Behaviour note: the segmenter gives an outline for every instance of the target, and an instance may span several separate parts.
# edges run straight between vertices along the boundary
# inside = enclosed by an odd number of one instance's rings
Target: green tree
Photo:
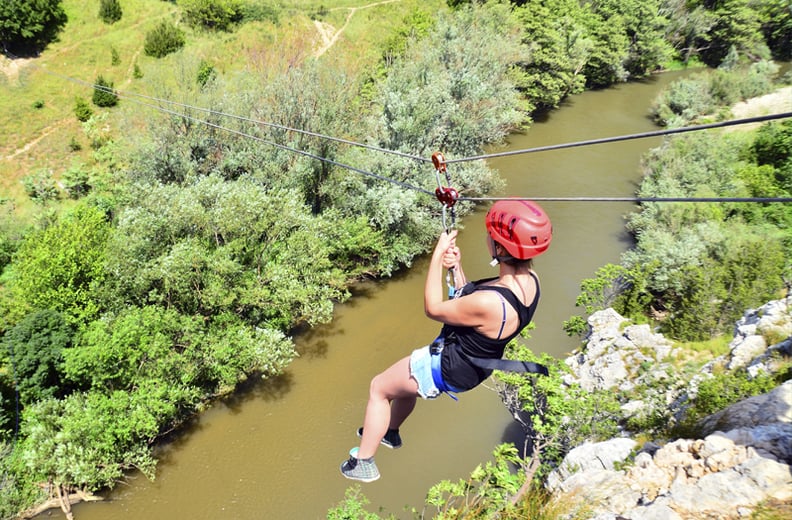
[[[10,263],[14,253],[26,230],[27,226],[19,224],[14,211],[14,206],[9,199],[5,199],[0,198],[0,273],[2,273],[6,266]],[[3,329],[0,329],[1,334]]]
[[[788,2],[769,0],[761,3],[761,9],[763,13],[762,20],[762,31],[766,41],[770,48],[774,58],[780,60],[789,60],[792,56],[792,12]]]
[[[156,437],[167,418],[175,414],[174,400],[166,397],[178,389],[148,386],[131,393],[115,392],[109,395],[75,393],[62,400],[47,399],[25,409],[21,428],[23,440],[17,445],[18,465],[15,471],[18,475],[24,474],[34,481],[52,486],[52,493],[66,494],[77,489],[93,491],[103,488],[112,488],[127,470],[138,469],[152,479],[155,463],[147,443]]]
[[[92,187],[91,184],[90,174],[82,164],[74,164],[67,170],[63,174],[61,179],[64,189],[72,199],[77,199],[88,194]]]
[[[257,325],[268,325],[274,328],[289,327],[301,322],[316,323],[326,321],[332,316],[332,301],[344,298],[343,284],[344,276],[332,264],[329,256],[332,250],[326,242],[317,239],[323,224],[313,219],[296,192],[279,189],[269,189],[248,178],[228,183],[214,175],[199,180],[189,186],[150,186],[134,206],[120,213],[118,232],[112,242],[109,261],[112,271],[118,274],[116,291],[135,305],[161,304],[173,307],[185,314],[213,315],[232,312]]]
[[[667,20],[661,15],[660,0],[630,0],[626,1],[612,0],[607,0],[594,3],[594,12],[607,23],[619,21],[623,24],[623,30],[627,40],[627,53],[623,64],[624,68],[631,78],[640,78],[658,69],[670,56],[671,50],[664,37]]]
[[[10,352],[10,359],[17,390],[24,405],[28,405],[46,398],[64,395],[67,390],[61,376],[62,352],[71,345],[73,333],[72,328],[60,313],[52,310],[43,310],[31,313],[10,329],[3,339],[4,348]]]
[[[717,67],[728,54],[731,47],[735,47],[739,54],[753,60],[769,58],[769,51],[761,31],[761,24],[758,11],[749,0],[725,0],[716,2],[699,2],[712,12],[714,24],[700,37],[698,44],[700,57],[708,66]]]
[[[23,0],[4,0],[0,5],[0,46],[7,48],[19,53],[36,52],[51,42],[67,22],[67,16],[62,6],[62,0],[39,0],[35,1]]]
[[[113,88],[113,83],[105,80],[103,76],[99,75],[96,80],[95,83],[92,100],[95,105],[101,107],[111,107],[117,105],[118,101],[118,96]]]
[[[776,176],[776,181],[782,189],[788,191],[792,190],[792,119],[781,122],[771,122],[764,125],[758,130],[751,148],[752,153],[758,165],[768,165],[774,168]]]
[[[185,36],[183,31],[170,22],[163,20],[160,24],[150,31],[146,33],[144,44],[144,51],[147,56],[151,56],[156,58],[160,58],[177,51],[183,47],[185,43]]]
[[[697,45],[703,41],[703,37],[715,23],[715,15],[699,3],[692,3],[685,0],[662,0],[659,13],[667,22],[664,39],[669,43],[674,50],[676,57],[685,63],[698,56],[699,49]]]
[[[186,21],[191,25],[210,29],[226,31],[230,29],[233,24],[242,20],[243,12],[243,3],[239,0],[178,0]]]
[[[86,323],[97,315],[100,307],[97,290],[105,276],[104,269],[105,245],[110,229],[103,212],[86,204],[79,204],[74,209],[58,218],[54,224],[44,229],[31,232],[19,246],[13,263],[9,268],[7,283],[12,302],[8,316],[13,324],[33,309],[51,309],[63,313],[67,322],[71,324]]]
[[[581,92],[585,85],[585,78],[582,73],[583,68],[589,57],[594,43],[589,36],[583,21],[584,11],[579,2],[572,0],[557,0],[553,2],[534,0],[523,3],[521,8],[515,9],[515,14],[525,30],[524,41],[531,51],[529,57],[518,66],[523,73],[518,83],[520,89],[537,110],[555,109],[566,96]]]
[[[59,192],[57,185],[53,179],[51,171],[41,170],[37,172],[26,176],[21,180],[26,193],[34,202],[41,204],[45,204],[58,198]]]
[[[75,98],[75,102],[74,111],[75,115],[80,122],[85,122],[89,120],[93,114],[93,111],[87,101],[83,98],[79,96]]]
[[[122,9],[119,0],[100,0],[99,17],[105,24],[112,24],[118,21],[122,18]]]

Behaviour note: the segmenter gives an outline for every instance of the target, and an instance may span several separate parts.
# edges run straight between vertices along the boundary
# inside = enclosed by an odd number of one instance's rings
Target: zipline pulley
[[[446,182],[450,185],[451,183],[445,159],[441,152],[435,152],[432,156],[432,161],[436,169],[436,177],[438,186],[434,192],[438,200],[442,205],[442,221],[444,229],[448,232],[451,228],[455,226],[456,214],[454,206],[459,197],[458,191],[451,187],[443,186],[440,176],[441,172],[445,176]],[[454,282],[455,276],[453,267],[446,274],[446,283],[448,287],[448,294],[449,298],[453,298],[456,294],[456,290]],[[451,217],[450,227],[447,221],[447,211],[450,211]]]

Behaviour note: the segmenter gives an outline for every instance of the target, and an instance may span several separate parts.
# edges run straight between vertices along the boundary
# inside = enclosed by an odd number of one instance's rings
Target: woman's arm
[[[431,259],[426,280],[424,293],[425,313],[429,318],[446,324],[476,327],[486,323],[491,311],[492,298],[497,296],[478,292],[462,298],[448,300],[444,300],[444,268],[455,267],[455,285],[459,287],[465,283],[465,275],[461,268],[461,254],[455,243],[457,230],[441,233]]]

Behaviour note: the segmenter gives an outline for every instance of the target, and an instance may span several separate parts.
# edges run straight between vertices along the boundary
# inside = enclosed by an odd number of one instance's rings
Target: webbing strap
[[[472,363],[481,368],[485,369],[498,370],[510,372],[527,373],[531,373],[540,374],[546,376],[549,374],[548,369],[543,365],[537,363],[525,361],[488,358],[478,358],[468,356]]]
[[[443,379],[441,367],[441,350],[431,354],[431,369],[433,382],[440,392],[448,394],[453,399],[458,401],[458,398],[453,394],[458,392],[458,390],[448,386]]]

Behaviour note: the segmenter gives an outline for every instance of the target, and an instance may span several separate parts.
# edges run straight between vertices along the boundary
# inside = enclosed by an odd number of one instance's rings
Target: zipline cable
[[[151,101],[178,106],[184,108],[208,113],[212,115],[217,115],[268,127],[319,138],[339,143],[397,156],[422,162],[427,162],[431,160],[424,157],[341,138],[331,136],[319,133],[255,119],[170,100],[133,92],[120,91],[104,86],[95,84],[76,78],[50,71],[33,63],[33,66],[46,73],[76,84],[123,97],[128,100],[132,96],[141,98]],[[11,59],[18,58],[9,52],[4,53]]]
[[[531,153],[608,143],[645,138],[663,136],[695,131],[767,121],[792,117],[792,112],[773,114],[706,124],[638,133],[611,137],[594,139],[539,147],[460,158],[445,161],[449,164],[517,155]]]
[[[400,181],[371,172],[302,150],[294,148],[267,140],[263,138],[201,119],[182,113],[178,112],[159,106],[124,97],[122,94],[118,96],[128,100],[128,101],[166,113],[217,129],[255,140],[277,148],[295,153],[321,161],[380,180],[394,184],[404,188],[430,195],[434,195],[431,191]]]
[[[289,131],[423,162],[431,160],[422,157],[309,131],[294,128],[187,104],[137,93],[123,92],[50,71],[34,64],[38,68],[46,73],[95,90],[111,93],[135,103],[166,113],[261,142],[277,148],[296,153],[374,178],[429,195],[440,196],[425,189],[400,181],[367,171],[302,150],[272,142],[260,137],[168,109],[160,106],[142,102],[131,97],[138,97],[161,103],[174,105],[223,117],[227,117],[256,124]],[[781,113],[678,128],[653,131],[552,145],[445,160],[444,164],[450,164],[532,153],[676,134],[695,131],[761,122],[792,117],[792,112]],[[585,202],[760,202],[792,202],[792,198],[778,197],[709,197],[705,198],[685,197],[529,197],[521,200]],[[456,195],[456,200],[475,202],[483,202],[520,198],[518,197],[463,197]],[[5,55],[12,59],[17,57],[6,51]]]
[[[523,197],[459,197],[459,200],[474,202],[491,202],[503,200],[559,201],[566,202],[625,202],[638,203],[661,202],[692,202],[696,203],[717,202],[736,202],[769,203],[776,202],[787,203],[792,202],[792,197]]]

